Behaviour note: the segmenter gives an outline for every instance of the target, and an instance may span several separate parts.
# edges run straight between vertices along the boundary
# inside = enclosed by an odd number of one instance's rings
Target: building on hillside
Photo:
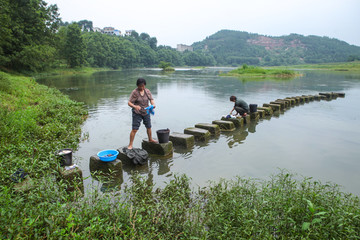
[[[121,31],[116,29],[114,31],[114,35],[119,36],[121,36]]]
[[[131,36],[131,33],[135,30],[126,30],[125,32],[125,36]]]
[[[187,51],[185,50],[189,51],[193,51],[193,47],[191,46],[186,45],[182,44],[177,44],[177,51],[182,52]]]
[[[100,32],[101,34],[102,30],[98,27],[94,27],[93,30],[95,32]]]
[[[114,30],[116,30],[112,27],[104,27],[102,31],[104,34],[113,35],[114,35]]]

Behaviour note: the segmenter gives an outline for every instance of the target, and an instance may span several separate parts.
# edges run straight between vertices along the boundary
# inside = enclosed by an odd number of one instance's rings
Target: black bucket
[[[168,143],[169,141],[169,136],[170,130],[168,129],[161,129],[156,131],[159,143]]]
[[[257,112],[257,104],[249,104],[250,109],[250,113]]]
[[[61,167],[62,166],[71,166],[72,164],[72,149],[68,148],[66,149],[61,149],[56,151],[55,154],[60,160]]]

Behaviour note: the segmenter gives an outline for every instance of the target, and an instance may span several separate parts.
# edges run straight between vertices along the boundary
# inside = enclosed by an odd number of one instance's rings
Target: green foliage
[[[159,68],[162,68],[164,70],[169,67],[171,67],[172,64],[169,62],[160,61]]]
[[[326,37],[310,36],[306,37],[298,34],[292,34],[288,36],[276,37],[272,37],[244,32],[227,30],[221,30],[202,41],[193,44],[194,50],[207,52],[214,57],[218,65],[233,65],[233,66],[245,64],[273,66],[284,65],[291,65],[309,63],[317,63],[340,62],[350,61],[360,55],[360,47],[351,45],[339,40]]]
[[[225,74],[222,75],[225,76],[262,76],[264,77],[269,76],[287,78],[296,76],[296,75],[295,71],[291,70],[281,69],[276,69],[272,68],[270,69],[266,69],[259,67],[253,66],[249,66],[245,64],[240,68],[235,69]]]
[[[77,23],[72,23],[67,27],[65,39],[64,50],[65,57],[69,66],[72,68],[82,66],[85,62],[85,46],[81,32],[81,30]]]
[[[57,90],[48,88],[37,84],[32,78],[18,77],[0,72],[1,83],[5,82],[0,89],[0,140],[1,144],[0,153],[0,165],[1,169],[0,180],[0,185],[8,185],[9,181],[8,177],[19,168],[23,168],[35,177],[40,176],[52,169],[56,168],[57,163],[53,161],[54,151],[58,149],[70,147],[76,149],[78,144],[81,131],[80,126],[86,116],[86,112],[81,103],[76,103],[72,101]]]
[[[27,70],[25,71],[42,70],[47,66],[42,62],[44,58],[53,56],[54,35],[59,23],[59,16],[57,7],[54,5],[47,6],[46,2],[39,0],[30,1],[14,0],[1,0],[0,21],[1,26],[0,35],[0,65],[9,68],[20,71]],[[41,56],[37,56],[32,60],[33,66],[29,66],[29,59],[38,54]]]
[[[343,239],[356,238],[360,226],[359,211],[359,198],[340,192],[338,185],[325,184],[305,178],[304,180],[297,180],[295,175],[284,171],[274,176],[268,181],[257,182],[253,180],[240,178],[235,181],[222,181],[213,185],[205,193],[207,203],[205,209],[207,218],[205,223],[209,228],[209,238],[214,239],[220,236],[224,239],[246,239],[250,238],[261,239]]]

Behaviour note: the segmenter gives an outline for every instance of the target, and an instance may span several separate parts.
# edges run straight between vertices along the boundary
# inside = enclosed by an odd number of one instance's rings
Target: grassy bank
[[[240,178],[230,181],[215,182],[204,188],[191,190],[191,180],[184,175],[175,177],[162,189],[157,189],[145,179],[136,174],[132,175],[129,183],[124,184],[120,193],[116,192],[103,194],[95,192],[82,198],[66,192],[64,183],[56,180],[58,163],[54,158],[54,150],[64,148],[77,148],[80,136],[80,127],[87,114],[81,103],[74,102],[56,90],[39,85],[31,78],[0,73],[0,144],[0,170],[0,239],[358,239],[360,230],[360,205],[358,197],[343,193],[335,184],[324,184],[283,171],[273,176],[268,180],[259,180]],[[30,192],[16,192],[9,176],[19,168],[23,168],[36,183]]]
[[[353,72],[351,71],[358,72],[360,71],[360,61],[354,61],[352,62],[337,63],[317,64],[295,65],[291,66],[286,66],[286,68],[299,69],[317,69],[321,70],[340,71],[348,71]]]
[[[221,74],[221,76],[245,77],[264,78],[268,77],[283,78],[290,78],[294,77],[298,75],[295,71],[291,70],[274,68],[268,69],[260,68],[262,67],[250,66],[244,64],[242,67],[232,70],[227,73]]]
[[[81,131],[80,127],[87,114],[82,104],[73,101],[55,89],[50,89],[45,86],[37,84],[33,78],[6,74],[0,71],[0,133],[1,131],[0,140],[1,144],[0,153],[1,158],[0,169],[1,169],[0,180],[0,185],[7,185],[9,175],[19,168],[24,168],[29,172],[36,177],[44,173],[46,173],[56,165],[53,160],[54,151],[63,148],[77,148]]]

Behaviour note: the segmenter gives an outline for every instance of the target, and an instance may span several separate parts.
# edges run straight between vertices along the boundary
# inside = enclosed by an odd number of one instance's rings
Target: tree
[[[55,52],[53,48],[55,40],[55,33],[58,28],[60,20],[59,18],[58,9],[56,5],[47,6],[47,2],[40,0],[0,0],[0,22],[1,26],[0,35],[0,51],[1,55],[0,62],[1,65],[15,70],[29,70],[29,59],[35,56],[32,61],[34,61],[34,66],[40,66],[41,69],[50,62],[45,60],[45,63],[35,62],[35,61],[47,58]],[[38,57],[38,54],[43,55]]]
[[[85,47],[83,39],[81,34],[81,30],[77,23],[72,23],[67,27],[65,43],[65,50],[64,48],[65,57],[69,66],[72,68],[80,66],[84,64],[85,62]]]
[[[89,32],[91,31],[92,33],[93,29],[93,22],[91,21],[86,20],[82,20],[78,22],[78,24],[82,31]]]

